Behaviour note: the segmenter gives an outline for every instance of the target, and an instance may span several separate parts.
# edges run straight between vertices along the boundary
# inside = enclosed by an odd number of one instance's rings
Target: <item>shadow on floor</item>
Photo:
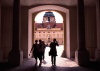
[[[100,62],[91,61],[88,66],[88,68],[99,69],[100,69]]]
[[[100,71],[100,64],[96,62],[91,62],[89,66],[87,67],[79,67],[81,66],[73,67],[61,67],[57,66],[45,67],[42,66],[42,67],[32,65],[28,66],[21,65],[21,66],[16,67],[12,66],[8,63],[7,62],[5,63],[0,63],[0,71],[98,71],[98,68]]]

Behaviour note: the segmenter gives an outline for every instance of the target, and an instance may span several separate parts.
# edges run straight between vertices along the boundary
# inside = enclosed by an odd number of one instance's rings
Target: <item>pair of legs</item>
[[[41,67],[42,63],[42,59],[39,59],[40,61],[39,67]]]
[[[42,63],[42,58],[39,57],[39,61],[40,61],[39,66],[40,68]],[[35,65],[36,67],[38,62],[38,60],[37,62],[38,57],[35,57],[36,62]]]
[[[56,56],[51,56],[51,59],[52,65],[56,65]]]
[[[37,57],[35,57],[36,62],[35,65],[36,67],[37,65]]]
[[[45,56],[43,51],[42,59],[44,60]]]
[[[41,67],[42,63],[42,55],[41,55],[38,57],[40,62],[39,64],[39,67]]]

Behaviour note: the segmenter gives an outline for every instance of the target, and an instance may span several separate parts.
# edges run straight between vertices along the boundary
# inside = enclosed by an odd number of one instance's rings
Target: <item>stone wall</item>
[[[13,11],[11,7],[2,7],[1,11],[2,9],[1,16],[1,24],[2,22],[1,27],[2,25],[1,32],[2,35],[1,40],[2,41],[1,44],[3,56],[3,60],[6,61],[7,61],[10,50],[11,52],[12,44],[12,15]]]

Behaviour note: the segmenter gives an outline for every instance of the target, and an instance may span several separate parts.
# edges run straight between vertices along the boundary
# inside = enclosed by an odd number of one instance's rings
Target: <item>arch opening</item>
[[[50,50],[50,43],[53,42],[53,39],[56,39],[59,45],[60,46],[56,47],[57,51],[57,57],[64,57],[65,53],[64,55],[64,26],[62,13],[61,15],[59,12],[51,10],[44,10],[46,11],[42,11],[38,13],[37,13],[34,19],[33,27],[34,31],[31,31],[35,34],[32,34],[32,39],[34,39],[32,43],[36,42],[34,41],[36,40],[40,40],[40,38],[43,42],[44,40],[45,45],[47,45],[45,49],[45,54],[44,55],[46,58],[50,56],[48,55]]]
[[[65,15],[64,29],[65,27],[64,32],[64,40],[65,38],[64,43],[64,48],[65,46],[64,50],[65,48],[65,53],[68,59],[69,57],[70,59],[70,31],[69,18],[69,10],[66,8],[54,5],[43,5],[45,6],[40,6],[29,9],[29,13],[27,14],[29,14],[28,18],[29,16],[28,21],[28,58],[30,58],[30,56],[29,56],[32,45],[32,41],[33,43],[32,38],[32,25],[33,21],[32,23],[33,18],[32,20],[33,14],[34,13],[45,10],[55,10],[53,11],[57,10],[55,11],[60,11],[66,14]]]

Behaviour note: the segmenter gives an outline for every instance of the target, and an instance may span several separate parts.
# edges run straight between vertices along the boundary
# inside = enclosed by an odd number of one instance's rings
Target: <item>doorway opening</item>
[[[35,17],[39,12],[46,11],[50,10],[59,12],[63,17],[64,21],[63,20],[64,24],[64,43],[63,41],[64,45],[64,49],[65,51],[64,52],[66,57],[69,58],[71,57],[70,48],[71,50],[70,45],[70,30],[69,17],[69,9],[59,6],[55,5],[42,5],[44,6],[39,6],[29,9],[28,16],[28,58],[31,58],[30,51],[32,47],[33,41],[34,43],[34,38],[32,39],[33,36],[31,35],[34,35],[34,32],[31,32],[35,30],[31,28],[35,26],[32,24],[36,23],[34,21]],[[48,41],[50,41],[50,38],[48,38]],[[48,37],[50,37],[49,35]]]
[[[40,40],[40,39],[47,45],[45,51],[45,58],[48,58],[49,56],[50,46],[49,48],[51,41],[52,43],[53,39],[56,39],[59,45],[59,46],[56,47],[57,51],[57,57],[62,57],[64,52],[64,26],[63,17],[59,12],[51,10],[44,10],[46,11],[42,11],[36,14],[33,25],[33,34],[32,38],[33,42],[32,43],[36,42],[34,41],[36,40]]]
[[[33,41],[34,43],[34,38],[33,37],[35,36],[33,36],[35,32],[33,32],[35,28],[34,29],[31,27],[34,27],[35,20],[34,20],[37,14],[43,11],[49,11],[47,10],[51,11],[50,10],[59,12],[63,17],[64,21],[63,19],[64,26],[63,24],[64,30],[64,43],[63,41],[64,45],[64,51],[65,57],[68,57],[64,59],[60,59],[61,60],[66,61],[67,58],[70,59],[72,54],[73,54],[71,50],[72,48],[70,46],[70,25],[69,20],[70,22],[69,18],[70,20],[69,15],[69,9],[67,9],[67,8],[55,5],[41,5],[43,6],[39,6],[29,9],[28,18],[28,58],[31,58],[30,53],[30,51],[32,47]],[[47,38],[48,42],[51,40],[50,36],[52,35],[48,35],[48,40]],[[58,64],[56,65],[62,66],[63,66],[63,65],[60,64],[62,63]],[[59,59],[57,59],[58,61],[57,63],[59,63],[59,61]],[[47,19],[50,19],[46,21],[48,21],[51,19],[49,18]],[[50,26],[47,27],[50,28]],[[49,57],[48,60],[50,60]],[[49,64],[51,64],[50,62]],[[65,64],[64,67],[65,66],[66,66]],[[48,56],[48,53],[47,54]]]

